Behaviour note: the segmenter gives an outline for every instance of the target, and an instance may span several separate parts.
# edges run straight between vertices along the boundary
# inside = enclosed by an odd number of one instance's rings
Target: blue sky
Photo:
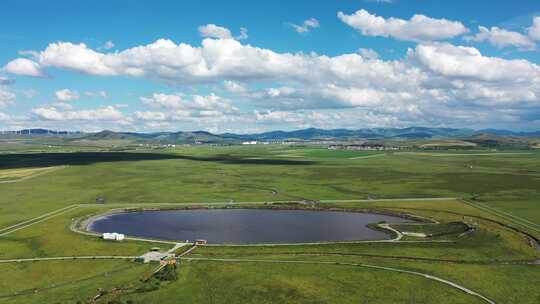
[[[268,1],[194,2],[164,1],[7,1],[0,3],[0,129],[31,127],[92,131],[104,129],[139,131],[182,130],[206,130],[216,132],[254,132],[278,129],[295,129],[307,127],[344,128],[430,126],[540,130],[540,1]]]

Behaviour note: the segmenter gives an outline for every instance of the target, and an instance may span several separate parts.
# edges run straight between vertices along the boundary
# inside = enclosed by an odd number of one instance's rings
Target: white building
[[[110,240],[121,241],[125,239],[125,235],[119,233],[114,232],[110,233],[104,233],[102,234],[102,238],[105,240]]]
[[[257,143],[257,141],[246,141],[241,144],[245,145],[256,145]]]

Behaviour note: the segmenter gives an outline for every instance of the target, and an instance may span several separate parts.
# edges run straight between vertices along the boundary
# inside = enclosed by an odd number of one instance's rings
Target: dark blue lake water
[[[294,210],[242,209],[199,209],[195,210],[166,210],[119,213],[105,216],[97,219],[88,226],[89,230],[100,233],[107,232],[116,232],[125,234],[129,236],[170,240],[185,240],[206,239],[209,243],[222,244],[226,243],[235,244],[266,243],[302,243],[332,241],[376,240],[390,239],[390,235],[383,232],[370,229],[365,225],[382,221],[391,222],[412,222],[403,218],[392,216],[368,213]]]

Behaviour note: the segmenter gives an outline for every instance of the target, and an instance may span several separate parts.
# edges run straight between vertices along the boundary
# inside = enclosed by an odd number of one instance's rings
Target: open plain
[[[540,299],[539,251],[540,223],[540,153],[534,151],[496,152],[492,151],[390,152],[332,151],[319,146],[295,146],[269,145],[264,147],[216,146],[196,146],[159,150],[111,152],[96,148],[92,151],[19,152],[0,155],[0,173],[23,172],[27,178],[11,183],[0,184],[1,203],[0,208],[0,298],[2,303],[176,303],[179,298],[192,303],[258,303],[537,303]],[[233,244],[180,245],[170,241],[129,238],[121,242],[103,240],[84,229],[85,220],[110,211],[159,209],[244,208],[334,210],[383,213],[415,218],[419,222],[408,224],[372,223],[393,237],[385,241],[330,242],[310,244],[237,245]],[[154,246],[164,253],[174,247],[174,266],[134,262]]]

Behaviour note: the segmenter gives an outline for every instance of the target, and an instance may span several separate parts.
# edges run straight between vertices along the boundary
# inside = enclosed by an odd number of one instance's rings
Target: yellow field
[[[44,173],[50,170],[52,170],[60,167],[54,166],[56,167],[34,168],[30,168],[10,169],[6,169],[0,170],[0,181],[7,181],[16,180],[24,178],[28,178],[35,175]]]

